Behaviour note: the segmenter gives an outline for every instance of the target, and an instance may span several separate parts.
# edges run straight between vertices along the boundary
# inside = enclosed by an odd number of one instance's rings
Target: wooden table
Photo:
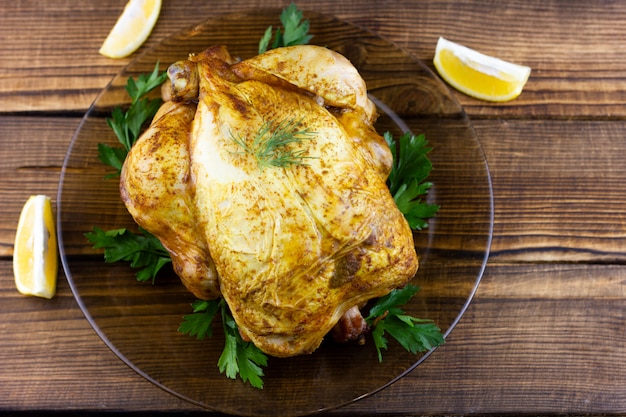
[[[534,68],[523,95],[508,104],[489,104],[454,92],[472,120],[491,170],[495,202],[495,219],[492,249],[486,271],[473,302],[447,342],[413,373],[376,395],[331,413],[335,415],[408,415],[494,413],[591,414],[626,413],[626,201],[626,1],[595,1],[541,0],[496,2],[464,1],[345,1],[314,0],[301,3],[300,8],[334,15],[374,31],[431,65],[436,40],[440,35],[490,54]],[[109,60],[96,52],[123,7],[125,0],[80,1],[4,1],[0,7],[0,197],[0,413],[61,410],[116,411],[202,411],[160,390],[129,369],[100,340],[81,313],[61,270],[57,297],[47,300],[21,296],[14,288],[11,264],[15,229],[21,207],[31,193],[55,196],[64,155],[82,116],[102,88],[131,59]],[[145,47],[150,47],[171,33],[210,16],[258,7],[284,7],[288,2],[275,0],[209,1],[165,0],[159,21]]]

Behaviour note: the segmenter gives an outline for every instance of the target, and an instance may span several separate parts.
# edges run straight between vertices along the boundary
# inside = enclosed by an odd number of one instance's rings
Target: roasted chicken
[[[313,352],[331,329],[343,334],[339,339],[354,339],[367,329],[358,307],[407,283],[415,275],[418,264],[411,231],[384,183],[391,167],[391,154],[383,138],[373,128],[377,110],[367,96],[365,83],[351,63],[338,53],[316,45],[278,48],[244,61],[233,58],[225,47],[216,46],[172,65],[163,92],[165,102],[149,128],[134,145],[124,165],[120,185],[122,198],[137,224],[157,236],[171,254],[175,270],[188,290],[201,299],[224,297],[244,339],[249,340],[267,354],[283,357]]]

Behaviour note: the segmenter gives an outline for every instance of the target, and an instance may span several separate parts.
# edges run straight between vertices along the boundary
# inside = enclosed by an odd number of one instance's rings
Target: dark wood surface
[[[374,396],[330,413],[336,415],[397,415],[502,413],[581,414],[626,413],[626,270],[623,266],[626,256],[626,64],[624,53],[626,1],[511,1],[503,2],[401,1],[310,1],[301,5],[303,10],[332,14],[380,34],[431,66],[437,36],[442,36],[496,56],[534,68],[523,95],[508,104],[489,104],[453,92],[468,113],[486,154],[493,180],[495,217],[492,251],[485,275],[470,307],[445,344],[408,376]],[[3,2],[0,6],[0,197],[0,413],[44,410],[133,411],[197,411],[201,410],[158,389],[122,363],[100,340],[81,313],[61,270],[57,296],[52,300],[23,297],[15,290],[11,268],[13,241],[19,212],[28,195],[41,193],[55,196],[64,155],[82,116],[97,95],[130,59],[110,60],[96,53],[122,8],[124,0],[81,2],[61,0]],[[145,47],[153,46],[168,35],[213,15],[259,7],[282,7],[288,2],[243,0],[239,2],[164,1],[161,17]]]

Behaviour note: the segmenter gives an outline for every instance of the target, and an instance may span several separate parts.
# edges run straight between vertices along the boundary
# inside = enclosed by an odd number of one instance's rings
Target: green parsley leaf
[[[409,284],[402,289],[395,289],[386,295],[378,299],[374,305],[369,309],[369,314],[366,318],[366,321],[372,321],[374,318],[383,316],[387,312],[391,310],[394,311],[399,311],[398,307],[405,304],[419,291],[419,287]]]
[[[268,357],[257,347],[253,343],[243,341],[240,334],[236,323],[224,299],[220,298],[215,300],[197,300],[192,304],[193,314],[185,315],[178,329],[179,332],[193,336],[200,340],[212,335],[211,326],[217,312],[221,314],[225,340],[224,348],[218,360],[218,370],[231,379],[235,379],[239,376],[243,382],[249,382],[253,387],[262,389],[264,373],[262,367],[267,366]]]
[[[280,19],[283,27],[276,30],[273,43],[269,46],[272,39],[273,26],[267,28],[259,43],[258,53],[261,54],[265,52],[269,49],[273,49],[281,47],[288,46],[307,44],[313,36],[308,34],[310,24],[308,20],[302,20],[303,16],[302,11],[299,10],[293,2],[281,12]]]
[[[127,153],[130,148],[130,141],[129,134],[126,123],[126,115],[119,106],[112,110],[111,118],[107,118],[107,123],[115,133],[117,137],[119,142],[123,145],[123,148]]]
[[[114,147],[104,144],[98,144],[98,157],[104,164],[115,168],[115,173],[107,175],[107,178],[119,176],[125,157],[139,136],[144,125],[153,118],[162,103],[161,98],[153,99],[145,97],[149,92],[163,83],[167,77],[167,72],[159,73],[159,63],[157,62],[151,74],[140,74],[136,80],[131,77],[127,81],[126,90],[131,99],[131,104],[125,112],[117,106],[112,112],[111,117],[106,119],[107,123],[114,132],[122,147]]]
[[[265,31],[259,43],[259,46],[258,53],[261,54],[265,52],[269,49],[269,43],[271,40],[273,32],[273,27],[269,26]]]
[[[124,148],[116,147],[112,147],[108,145],[103,143],[98,143],[98,156],[101,162],[106,165],[116,168],[116,173],[106,175],[105,178],[111,178],[119,175],[121,171],[127,152]]]
[[[218,369],[229,378],[234,379],[239,375],[242,381],[250,383],[253,387],[263,389],[263,382],[262,378],[264,374],[262,367],[267,365],[268,358],[261,350],[252,343],[243,341],[239,332],[235,321],[231,314],[225,301],[221,299],[221,310],[225,339],[225,344],[224,349],[218,361]]]
[[[388,349],[388,342],[387,338],[383,335],[385,334],[384,322],[380,321],[382,322],[377,323],[373,330],[371,332],[372,337],[377,351],[379,362],[382,362],[382,349]]]
[[[236,379],[239,372],[237,349],[238,341],[237,336],[233,331],[229,331],[225,321],[224,326],[225,346],[218,360],[218,366],[221,373],[225,373],[226,377],[232,379]]]
[[[212,336],[212,331],[211,327],[213,320],[220,308],[220,304],[219,300],[197,300],[192,304],[193,310],[193,314],[183,316],[183,321],[179,326],[178,331],[189,336],[195,336],[199,341]]]
[[[430,350],[444,343],[444,340],[440,330],[431,320],[420,319],[405,315],[393,315],[384,319],[384,329],[408,351],[414,354]]]
[[[110,263],[114,263],[120,261],[125,261],[130,262],[131,267],[139,270],[136,275],[137,281],[145,281],[152,280],[153,284],[157,274],[161,268],[172,261],[168,253],[157,238],[142,229],[140,234],[134,233],[124,228],[116,229],[105,231],[97,227],[93,227],[92,232],[86,233],[85,236],[93,245],[93,249],[104,249],[104,254],[105,262]]]
[[[126,89],[132,100],[132,104],[139,102],[143,97],[155,88],[160,86],[167,78],[167,72],[159,73],[159,63],[157,62],[153,70],[150,74],[140,74],[136,80],[131,77],[128,79]]]
[[[302,20],[303,14],[293,2],[286,8],[285,8],[281,14],[280,19],[284,29],[282,37],[283,39],[282,46],[287,46],[307,44],[313,36],[308,34],[309,28],[309,20]]]
[[[427,155],[431,150],[423,134],[416,136],[407,132],[396,141],[390,132],[385,132],[384,137],[393,155],[393,165],[388,179],[387,184],[396,204],[407,220],[411,228],[415,230],[422,230],[428,226],[427,220],[435,215],[439,209],[438,205],[428,203],[422,200],[432,186],[431,182],[426,181],[432,169],[432,164]]]
[[[365,318],[368,324],[372,329],[372,335],[380,362],[382,362],[382,349],[387,349],[388,341],[384,334],[389,334],[406,350],[414,354],[430,350],[444,343],[444,338],[439,328],[430,320],[415,318],[406,314],[400,307],[405,304],[419,291],[419,287],[409,284],[401,289],[395,289],[385,296],[378,299],[370,309],[368,316]]]

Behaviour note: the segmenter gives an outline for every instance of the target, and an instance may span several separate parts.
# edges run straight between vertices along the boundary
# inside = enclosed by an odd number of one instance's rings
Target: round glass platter
[[[84,235],[95,226],[105,230],[125,227],[135,229],[134,223],[120,199],[118,178],[104,179],[112,171],[98,160],[98,143],[118,146],[114,133],[105,122],[113,108],[130,104],[124,88],[128,78],[151,72],[157,62],[164,71],[169,64],[217,44],[226,45],[233,56],[247,58],[256,55],[259,40],[269,25],[279,26],[280,10],[262,10],[216,17],[175,34],[138,56],[101,92],[83,119],[69,147],[62,172],[57,199],[58,230],[62,263],[71,288],[84,314],[103,341],[131,368],[167,392],[207,409],[238,415],[305,415],[342,406],[377,392],[413,370],[433,352],[412,355],[391,340],[380,364],[371,338],[364,346],[335,344],[327,340],[314,354],[286,359],[271,358],[265,372],[263,390],[254,388],[240,380],[228,379],[218,371],[217,363],[225,342],[217,325],[213,337],[200,341],[176,331],[183,316],[192,312],[190,305],[195,299],[183,286],[171,269],[164,271],[153,283],[137,282],[134,271],[125,263],[105,264],[101,252],[93,249]],[[478,286],[488,258],[493,226],[493,199],[489,171],[478,139],[466,114],[447,88],[424,64],[393,44],[366,30],[329,16],[305,12],[314,36],[311,42],[337,51],[351,60],[367,83],[369,94],[377,104],[380,115],[376,127],[380,133],[390,131],[397,137],[407,130],[415,134],[424,134],[434,150],[429,154],[434,167],[430,179],[434,185],[427,198],[442,207],[427,229],[415,232],[415,243],[421,266],[412,282],[422,289],[405,307],[407,314],[434,321],[447,336],[466,310]]]

